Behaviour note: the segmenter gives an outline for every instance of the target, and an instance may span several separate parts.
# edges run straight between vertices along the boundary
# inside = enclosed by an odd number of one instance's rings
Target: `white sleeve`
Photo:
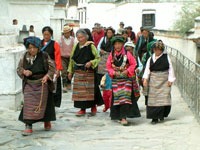
[[[145,70],[143,77],[145,79],[149,79],[150,71],[150,63],[151,57],[150,57],[147,62]]]
[[[100,53],[101,47],[101,45],[103,41],[104,37],[102,37],[97,47],[98,53]]]
[[[167,72],[169,72],[168,79],[169,82],[174,82],[176,79],[174,72],[174,71],[170,57],[168,56],[169,67],[169,71]]]

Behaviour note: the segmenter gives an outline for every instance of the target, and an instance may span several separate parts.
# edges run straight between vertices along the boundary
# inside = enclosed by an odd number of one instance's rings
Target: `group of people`
[[[51,129],[51,121],[56,121],[55,107],[61,107],[62,92],[67,92],[71,87],[71,80],[73,80],[72,99],[74,102],[74,107],[80,110],[75,114],[80,117],[85,115],[87,109],[91,109],[91,115],[95,116],[97,112],[97,106],[104,105],[103,113],[110,109],[110,114],[111,120],[117,120],[123,125],[128,125],[127,118],[133,118],[141,116],[137,102],[139,98],[142,89],[145,99],[145,103],[147,107],[147,118],[152,120],[152,124],[164,121],[164,117],[167,117],[170,112],[171,106],[171,97],[170,92],[172,83],[175,81],[175,78],[171,61],[168,55],[164,53],[165,47],[164,43],[160,40],[154,39],[154,34],[144,27],[141,28],[141,33],[136,36],[131,26],[125,28],[121,27],[116,33],[112,27],[102,28],[100,24],[96,23],[92,31],[88,29],[79,29],[76,33],[76,35],[72,34],[72,27],[68,26],[63,26],[63,34],[59,42],[52,40],[53,32],[51,27],[47,26],[42,29],[43,41],[33,35],[24,39],[24,44],[27,50],[20,60],[17,70],[19,76],[23,82],[24,104],[19,117],[19,120],[25,123],[25,129],[21,135],[32,135],[32,124],[40,121],[44,122],[44,127],[47,131]]]

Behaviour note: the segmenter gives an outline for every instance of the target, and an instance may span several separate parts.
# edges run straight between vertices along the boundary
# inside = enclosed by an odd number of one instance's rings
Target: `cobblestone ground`
[[[200,150],[200,127],[187,105],[181,97],[179,92],[176,86],[173,86],[172,95],[173,104],[171,113],[164,123],[160,123],[156,125],[152,125],[150,120],[146,120],[146,113],[143,96],[139,99],[139,104],[142,115],[142,118],[133,119],[129,119],[130,125],[125,127],[120,125],[118,122],[111,121],[109,117],[109,112],[103,113],[102,111],[103,107],[98,107],[98,113],[94,118],[89,115],[90,110],[88,110],[88,114],[84,117],[76,117],[75,114],[78,110],[73,107],[73,103],[71,100],[71,93],[64,94],[61,108],[56,110],[57,112],[57,121],[52,123],[52,131],[44,131],[42,123],[33,124],[34,131],[33,135],[26,137],[21,136],[21,132],[24,128],[23,123],[19,122],[18,119],[19,112],[15,112],[6,108],[0,107],[0,150],[148,150]]]

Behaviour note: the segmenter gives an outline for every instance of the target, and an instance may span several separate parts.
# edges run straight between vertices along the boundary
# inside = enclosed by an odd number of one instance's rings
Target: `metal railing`
[[[175,83],[178,87],[181,93],[181,94],[188,104],[198,120],[199,122],[200,120],[200,65],[194,62],[185,56],[178,50],[168,46],[166,46],[166,50],[170,57],[172,61],[175,74],[176,78],[176,82]]]

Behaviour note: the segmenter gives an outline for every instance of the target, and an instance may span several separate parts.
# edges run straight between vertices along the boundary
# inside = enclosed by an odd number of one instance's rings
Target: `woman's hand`
[[[87,62],[85,66],[86,68],[90,68],[92,64],[91,62]]]
[[[60,71],[58,70],[57,69],[56,74],[55,72],[57,79],[60,75]]]
[[[148,82],[147,79],[144,79],[143,82],[143,86],[146,87],[148,86]]]
[[[117,71],[115,71],[114,74],[114,76],[119,77],[120,77],[120,73]]]
[[[68,73],[68,79],[71,80],[72,80],[72,73]]]
[[[102,55],[106,52],[104,50],[100,50],[100,54]]]
[[[23,73],[26,77],[28,77],[32,75],[32,72],[29,70],[24,70]]]
[[[47,83],[48,79],[49,79],[48,75],[46,75],[42,78],[42,82],[43,84]]]
[[[139,73],[139,69],[137,67],[136,72],[137,73]]]
[[[173,83],[168,81],[168,87],[171,87]]]
[[[126,70],[122,72],[122,75],[125,77],[129,76],[128,75],[128,71]]]

